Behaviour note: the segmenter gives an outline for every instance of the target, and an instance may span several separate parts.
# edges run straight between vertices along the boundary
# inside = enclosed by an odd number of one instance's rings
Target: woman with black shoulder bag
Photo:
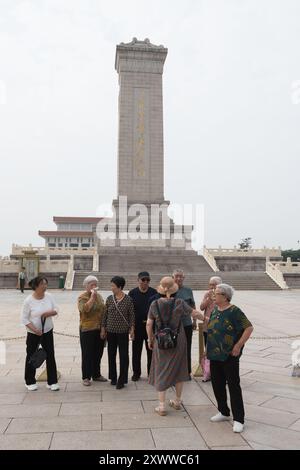
[[[155,412],[162,416],[167,415],[165,404],[165,395],[168,388],[175,386],[176,392],[176,398],[169,401],[169,405],[175,409],[180,411],[182,402],[181,398],[184,382],[190,380],[187,361],[187,350],[186,337],[182,323],[182,319],[184,315],[194,316],[197,312],[198,318],[202,318],[203,314],[195,310],[187,304],[184,300],[172,298],[179,288],[172,277],[163,277],[157,289],[158,293],[162,295],[161,299],[155,300],[151,303],[148,315],[147,326],[148,342],[149,348],[153,350],[151,366],[149,378],[149,383],[154,386],[158,392],[159,406],[155,408]],[[153,326],[155,320],[155,335],[153,332]]]
[[[134,305],[132,299],[122,291],[125,285],[125,279],[120,276],[116,276],[111,279],[111,289],[113,294],[107,298],[106,303],[105,310],[102,321],[101,335],[102,339],[107,338],[109,366],[109,378],[111,381],[111,385],[116,386],[117,389],[122,389],[128,381],[129,353],[129,336],[132,341],[134,338],[134,332],[135,320]],[[120,368],[119,377],[117,377],[117,373],[116,360],[117,350],[119,350]]]

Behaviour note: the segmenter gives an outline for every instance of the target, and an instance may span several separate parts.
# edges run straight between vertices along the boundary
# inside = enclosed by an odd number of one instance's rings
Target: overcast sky
[[[54,229],[53,216],[95,216],[99,205],[116,198],[117,152],[117,123],[118,77],[114,69],[115,49],[117,44],[147,37],[155,44],[163,44],[169,50],[164,69],[165,197],[175,203],[203,203],[205,207],[205,244],[211,248],[220,245],[231,247],[247,236],[252,237],[254,247],[270,246],[299,247],[300,233],[300,201],[299,194],[300,172],[300,2],[296,0],[122,0],[0,0],[0,220],[1,226],[0,255],[10,254],[11,243],[43,245],[37,230]]]

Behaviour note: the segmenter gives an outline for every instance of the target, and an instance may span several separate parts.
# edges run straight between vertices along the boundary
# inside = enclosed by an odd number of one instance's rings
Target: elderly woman
[[[146,328],[147,328],[148,342],[149,348],[153,350],[152,360],[149,379],[149,383],[154,386],[158,392],[159,406],[155,408],[155,412],[162,416],[166,416],[165,397],[166,391],[170,386],[175,386],[176,392],[176,398],[169,401],[169,405],[177,410],[181,410],[181,398],[184,382],[189,380],[187,357],[187,346],[186,337],[182,320],[187,316],[189,317],[197,315],[198,319],[203,319],[203,314],[195,310],[191,307],[183,300],[172,297],[178,290],[178,286],[172,277],[165,277],[161,279],[160,284],[157,289],[158,293],[163,296],[159,299],[153,301],[150,306]],[[176,348],[168,349],[159,349],[155,335],[153,333],[153,326],[154,320],[156,333],[163,327],[169,326],[172,330],[178,333]]]
[[[53,391],[59,390],[59,386],[57,382],[57,370],[54,352],[53,325],[52,317],[57,315],[58,308],[52,296],[46,292],[48,285],[48,280],[42,276],[37,276],[29,282],[29,285],[34,292],[25,299],[23,306],[21,317],[22,324],[26,326],[27,332],[27,341],[26,339],[27,353],[25,367],[25,380],[26,386],[29,391],[34,391],[38,389],[35,378],[36,370],[30,363],[30,359],[40,343],[46,352],[47,356],[46,360],[47,378],[47,388]]]
[[[243,312],[236,306],[230,303],[234,292],[232,287],[226,284],[218,284],[215,289],[216,305],[211,315],[208,326],[207,356],[210,360],[211,377],[213,389],[217,402],[219,413],[211,418],[211,422],[218,422],[230,420],[230,411],[227,404],[226,383],[227,382],[230,395],[231,408],[233,415],[233,431],[239,433],[243,431],[244,423],[244,408],[239,373],[239,362],[243,349],[244,345],[249,338],[253,330],[252,325]]]
[[[120,276],[114,276],[111,280],[111,289],[113,294],[107,298],[105,311],[102,322],[101,334],[102,338],[107,337],[108,345],[109,373],[109,378],[111,381],[111,385],[116,386],[117,389],[122,389],[128,381],[129,353],[129,336],[133,341],[134,337],[135,316],[133,300],[127,295],[123,291],[125,284],[125,279]],[[116,357],[117,349],[119,349],[120,365],[120,372],[118,380],[117,379]]]
[[[207,327],[210,317],[211,314],[216,304],[215,303],[215,290],[217,285],[222,283],[222,279],[218,276],[214,276],[210,278],[209,283],[209,289],[205,294],[203,299],[200,305],[200,310],[204,311],[204,316],[203,333],[205,345],[206,347],[207,341]]]
[[[104,312],[105,306],[104,302],[101,296],[97,291],[98,279],[94,276],[89,276],[85,277],[83,284],[85,291],[78,297],[78,308],[80,315],[80,341],[82,357],[82,384],[86,386],[91,386],[91,380],[101,382],[105,382],[108,380],[102,376],[100,371],[100,367],[105,341],[100,337],[102,316]]]

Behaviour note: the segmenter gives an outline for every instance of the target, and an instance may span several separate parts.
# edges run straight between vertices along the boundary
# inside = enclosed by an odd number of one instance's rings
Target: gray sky
[[[149,38],[153,44],[162,44],[169,49],[164,71],[165,189],[165,197],[173,202],[188,203],[204,203],[205,207],[205,244],[211,247],[222,245],[230,248],[243,237],[251,236],[255,247],[268,246],[299,247],[300,231],[299,221],[300,91],[300,4],[298,0],[155,0],[26,0],[0,0],[0,214],[1,220],[0,255],[10,254],[11,243],[42,245],[44,241],[36,235],[39,229],[54,229],[52,215],[95,216],[99,205],[116,197],[118,76],[114,69],[115,47],[119,42],[130,42],[133,36],[139,39]]]

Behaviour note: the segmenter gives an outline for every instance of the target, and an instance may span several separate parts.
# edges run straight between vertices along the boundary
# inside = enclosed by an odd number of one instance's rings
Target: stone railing
[[[203,256],[206,261],[213,270],[215,272],[217,272],[219,270],[216,262],[214,257],[210,251],[204,246],[203,249]]]
[[[0,257],[0,272],[3,273],[19,273],[20,269],[20,264],[19,260],[10,260],[9,257]]]
[[[240,249],[235,246],[232,248],[223,248],[220,246],[217,248],[207,248],[205,247],[213,257],[221,257],[228,256],[235,257],[233,256],[250,257],[266,257],[264,258],[271,257],[281,257],[281,247],[275,248],[269,248],[265,247],[261,249]]]
[[[39,266],[40,273],[41,272],[67,272],[68,270],[69,261],[67,260],[41,260]]]
[[[273,280],[277,285],[283,289],[288,289],[288,286],[285,281],[282,273],[277,267],[277,266],[272,263],[268,261],[266,263],[266,272]]]
[[[286,262],[282,261],[274,263],[275,262],[271,263],[279,270],[283,273],[300,273],[300,262],[293,262],[292,263],[291,258],[287,258],[287,260]]]
[[[81,247],[42,247],[35,247],[31,245],[26,246],[22,246],[13,244],[12,247],[12,255],[23,255],[25,251],[36,251],[38,256],[56,255],[54,254],[60,255],[64,254],[68,255],[72,254],[76,254],[80,255],[81,254],[85,255],[94,253],[95,249],[94,247],[87,248]]]
[[[65,281],[65,289],[68,290],[72,290],[73,286],[75,273],[74,266],[74,258],[72,255],[71,258],[68,262],[68,266],[67,273]]]

